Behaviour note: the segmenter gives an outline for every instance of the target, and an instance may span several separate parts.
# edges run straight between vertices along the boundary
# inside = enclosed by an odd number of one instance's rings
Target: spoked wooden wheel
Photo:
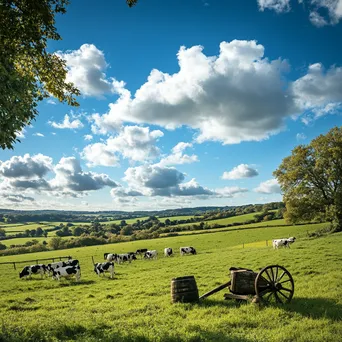
[[[294,291],[294,283],[293,279],[291,275],[283,266],[276,265],[272,265],[264,268],[259,272],[255,280],[255,288],[256,296],[262,298],[264,302],[271,303],[277,303],[282,304],[289,303],[293,297]]]

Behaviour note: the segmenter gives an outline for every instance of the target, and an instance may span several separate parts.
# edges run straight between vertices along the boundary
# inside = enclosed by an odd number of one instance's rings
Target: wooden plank
[[[199,299],[203,299],[206,298],[211,295],[218,292],[223,289],[229,286],[230,286],[231,282],[231,281],[228,282],[223,284],[206,293],[202,295]]]

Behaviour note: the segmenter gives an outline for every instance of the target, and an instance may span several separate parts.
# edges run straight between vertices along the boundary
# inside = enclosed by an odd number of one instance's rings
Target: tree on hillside
[[[40,101],[52,95],[62,102],[74,106],[78,106],[75,96],[80,95],[79,91],[72,83],[66,82],[67,69],[65,61],[55,54],[47,51],[48,40],[62,40],[55,27],[55,15],[66,13],[66,8],[70,0],[0,0],[0,145],[1,149],[12,148],[15,141],[19,141],[18,136],[24,127],[29,124],[38,115],[37,106]],[[129,7],[134,6],[138,0],[126,0]]]
[[[286,208],[284,216],[287,220],[293,223],[317,219],[323,219],[332,222],[333,231],[342,231],[342,128],[335,127],[329,131],[326,135],[320,135],[308,145],[298,145],[292,152],[291,156],[284,158],[280,166],[274,173],[282,189]]]
[[[48,243],[49,247],[50,247],[55,250],[57,250],[63,248],[64,242],[61,237],[53,237]]]

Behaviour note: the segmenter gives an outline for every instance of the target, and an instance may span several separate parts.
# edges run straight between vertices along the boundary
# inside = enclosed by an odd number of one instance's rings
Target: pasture
[[[0,262],[44,258],[69,254],[81,261],[82,279],[78,284],[72,280],[63,280],[59,283],[50,279],[21,280],[11,266],[0,265],[0,312],[2,324],[0,340],[9,341],[58,341],[62,340],[101,341],[233,341],[241,342],[262,341],[339,341],[342,334],[342,271],[342,233],[311,240],[303,236],[289,249],[274,250],[263,243],[268,238],[293,235],[298,237],[302,226],[292,226],[222,232],[157,239],[75,249],[5,257],[0,257]],[[291,272],[295,282],[295,295],[291,303],[283,307],[277,306],[258,308],[251,304],[241,304],[223,300],[223,291],[197,304],[170,304],[170,280],[174,277],[194,275],[201,294],[228,280],[228,267],[233,266],[243,266],[257,270],[269,264],[281,264]],[[158,249],[159,260],[137,260],[131,264],[117,265],[115,280],[98,278],[92,270],[91,256],[95,256],[95,261],[102,261],[104,252],[129,252],[141,248]],[[179,257],[179,246],[191,246],[197,247],[198,255]],[[171,258],[165,258],[161,255],[164,247],[173,247],[177,254]],[[246,249],[237,248],[243,241]]]

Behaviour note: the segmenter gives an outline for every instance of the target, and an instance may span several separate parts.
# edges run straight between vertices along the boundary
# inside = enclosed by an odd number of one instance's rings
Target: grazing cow
[[[77,282],[78,281],[79,281],[81,276],[81,272],[79,264],[75,266],[65,266],[59,267],[53,270],[53,279],[57,280],[61,281],[60,280],[62,277],[67,278],[74,276],[75,276]]]
[[[112,279],[113,279],[115,273],[114,270],[114,263],[112,262],[106,262],[102,263],[95,263],[94,266],[94,272],[98,274],[99,277],[101,273],[102,274],[103,274],[104,277],[105,272],[109,272],[111,280]]]
[[[47,265],[47,270],[49,275],[51,275],[55,269],[60,268],[58,267],[75,266],[79,265],[79,261],[75,259],[76,260],[70,259],[66,261],[61,261],[52,263]]]
[[[143,257],[148,250],[149,249],[138,249],[136,252],[136,254],[141,256],[141,259]]]
[[[185,254],[189,254],[196,255],[197,253],[195,248],[193,247],[181,247],[180,250],[180,255],[183,256]]]
[[[291,238],[277,239],[273,240],[273,247],[274,249],[278,249],[280,247],[290,248],[290,244],[294,243],[296,239],[295,237],[289,237]]]
[[[129,261],[127,262],[131,263],[132,260],[136,260],[136,258],[135,254],[126,253],[124,254],[117,254],[115,261],[119,264],[125,262]]]
[[[149,250],[145,252],[144,257],[146,259],[157,259],[158,253],[156,250]]]
[[[166,248],[165,247],[164,252],[165,257],[168,257],[173,255],[173,251],[172,248]]]
[[[27,278],[31,279],[32,274],[40,274],[42,279],[43,277],[43,276],[47,270],[47,268],[46,266],[42,264],[38,264],[38,265],[25,266],[21,272],[19,273],[19,277],[21,278],[25,277],[27,280]]]
[[[115,261],[117,257],[117,254],[109,253],[104,253],[104,260],[107,260],[108,262]]]
[[[79,261],[76,259],[69,259],[69,260],[65,262],[65,265],[71,266],[75,266],[79,265]]]

